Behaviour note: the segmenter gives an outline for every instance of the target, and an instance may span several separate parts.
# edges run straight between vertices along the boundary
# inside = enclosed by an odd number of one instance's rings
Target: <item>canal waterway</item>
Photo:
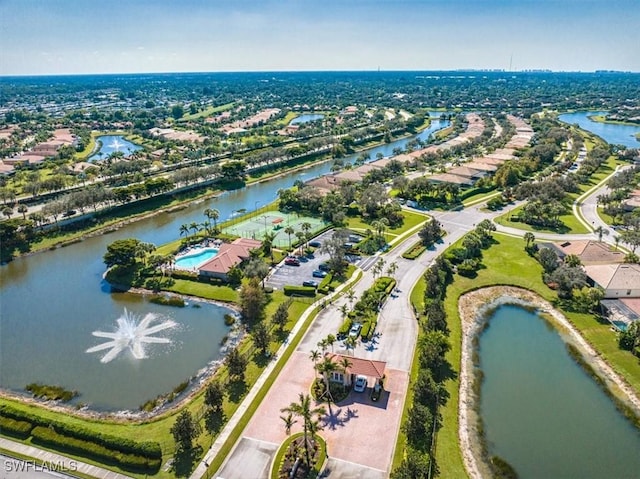
[[[164,213],[133,223],[107,235],[92,237],[74,245],[18,259],[0,267],[0,387],[20,391],[31,381],[57,385],[80,391],[78,400],[106,410],[136,408],[141,402],[163,392],[167,392],[218,356],[220,339],[226,331],[222,318],[224,311],[207,313],[208,308],[179,310],[149,304],[132,295],[110,292],[109,285],[101,278],[106,268],[101,258],[113,240],[133,237],[159,245],[179,238],[180,225],[206,221],[203,212],[207,207],[220,210],[220,221],[228,219],[242,209],[249,211],[276,200],[278,190],[291,187],[296,180],[307,180],[330,172],[330,161],[237,190],[222,193],[219,197],[210,199],[173,213]],[[180,321],[182,325],[172,346],[152,345],[153,358],[137,360],[126,354],[114,361],[104,364],[100,362],[100,355],[85,353],[87,349],[100,343],[92,331],[112,331],[125,306],[142,315],[150,309]],[[434,119],[429,128],[419,134],[368,150],[372,160],[379,154],[390,156],[395,148],[402,148],[413,138],[427,139],[431,133],[448,125]],[[194,333],[188,337],[179,337],[180,330]],[[354,162],[359,154],[347,156],[346,161]]]
[[[569,355],[559,334],[536,313],[513,305],[499,306],[489,320],[489,328],[480,336],[479,347],[480,364],[483,374],[480,408],[490,455],[499,456],[513,466],[521,479],[534,478],[637,478],[640,470],[640,432],[623,417],[603,391]]]
[[[606,115],[608,112],[597,111],[584,112],[567,113],[559,115],[560,120],[569,124],[577,124],[583,129],[591,132],[599,136],[610,144],[616,144],[623,145],[630,148],[640,148],[640,143],[634,136],[640,132],[640,126],[618,124],[597,122],[590,119],[589,116]]]

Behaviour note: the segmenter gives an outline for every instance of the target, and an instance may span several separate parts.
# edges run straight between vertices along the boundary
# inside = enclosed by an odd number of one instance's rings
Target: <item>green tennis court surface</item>
[[[296,214],[297,213],[286,213],[275,211],[269,211],[238,220],[238,222],[233,222],[222,231],[225,233],[260,240],[264,238],[265,233],[271,233],[276,235],[273,244],[278,247],[285,247],[298,241],[297,232],[308,233],[312,235],[326,226],[326,222],[319,218],[315,218]],[[304,224],[308,224],[309,228],[305,231]],[[285,232],[290,227],[293,231]]]

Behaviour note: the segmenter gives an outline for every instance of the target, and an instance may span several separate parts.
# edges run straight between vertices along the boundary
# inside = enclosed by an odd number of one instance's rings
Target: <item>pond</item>
[[[640,470],[640,431],[624,418],[604,392],[569,355],[564,343],[557,332],[536,313],[514,305],[499,306],[489,319],[489,328],[480,336],[479,349],[480,363],[484,378],[481,387],[480,411],[490,454],[503,458],[515,469],[521,479],[546,477],[615,478],[637,477]]]
[[[303,114],[293,119],[289,124],[292,125],[305,123],[322,119],[325,116],[322,114]]]
[[[59,385],[69,390],[77,390],[80,394],[72,403],[83,403],[98,411],[135,410],[147,400],[171,391],[179,384],[194,375],[202,368],[221,357],[221,340],[230,332],[224,321],[224,314],[234,312],[221,306],[204,303],[193,303],[183,308],[157,305],[149,302],[139,295],[120,293],[99,296],[70,293],[64,296],[40,293],[38,301],[24,299],[21,303],[3,304],[2,331],[2,364],[0,378],[2,387],[20,392],[28,383],[36,382],[48,385]],[[35,281],[32,288],[46,291],[48,286]]]
[[[122,152],[126,158],[135,151],[143,149],[142,147],[125,139],[122,135],[103,135],[97,137],[96,140],[97,149],[87,160],[91,162],[108,159],[111,154],[118,152]]]
[[[560,120],[569,124],[577,124],[583,129],[592,132],[603,139],[610,144],[619,144],[631,148],[640,148],[640,142],[636,139],[635,135],[640,133],[640,126],[625,125],[621,124],[605,123],[593,121],[588,117],[599,115],[606,115],[608,112],[596,111],[591,111],[587,112],[583,112],[567,113],[559,115]]]

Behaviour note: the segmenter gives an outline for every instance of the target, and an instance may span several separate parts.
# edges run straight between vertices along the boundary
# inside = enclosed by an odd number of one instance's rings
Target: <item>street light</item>
[[[254,216],[257,216],[258,206],[260,202],[259,201],[255,201],[254,206]]]

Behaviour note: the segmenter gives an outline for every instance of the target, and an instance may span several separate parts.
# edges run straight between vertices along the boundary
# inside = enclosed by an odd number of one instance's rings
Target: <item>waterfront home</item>
[[[227,280],[227,276],[230,270],[244,261],[250,258],[251,251],[261,247],[262,241],[246,238],[239,238],[230,243],[224,243],[219,247],[217,255],[198,267],[198,273],[202,276]]]
[[[601,287],[604,291],[604,299],[623,298],[640,298],[640,265],[623,263],[624,264],[598,264],[585,266],[585,271],[594,286]]]

